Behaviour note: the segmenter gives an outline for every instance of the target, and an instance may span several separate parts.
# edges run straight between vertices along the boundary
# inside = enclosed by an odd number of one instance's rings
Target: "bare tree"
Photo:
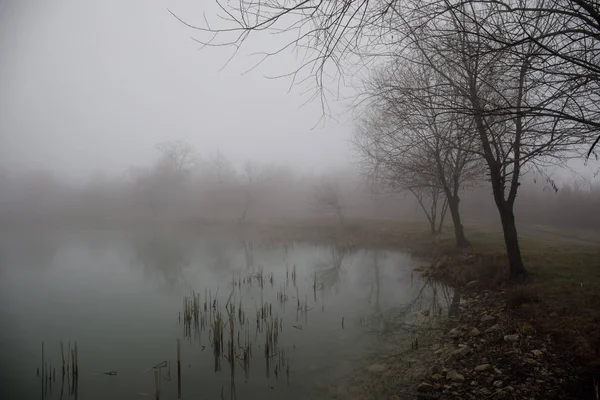
[[[354,142],[359,151],[368,174],[378,176],[385,186],[412,193],[417,199],[432,226],[432,233],[436,232],[435,224],[436,205],[442,206],[440,216],[445,215],[445,207],[449,207],[453,222],[457,247],[464,247],[469,244],[465,236],[459,210],[460,192],[465,186],[471,185],[483,172],[481,160],[475,151],[477,144],[471,132],[473,128],[467,119],[448,110],[447,104],[458,100],[436,89],[436,72],[424,65],[420,65],[400,59],[391,63],[373,75],[371,84],[367,92],[371,101],[356,133]],[[440,194],[444,194],[444,201],[437,201]],[[425,199],[429,203],[430,207],[425,207]]]
[[[245,191],[245,198],[243,204],[243,210],[241,215],[238,219],[238,223],[245,224],[247,215],[250,208],[255,199],[256,186],[260,178],[260,170],[258,164],[248,161],[244,164],[242,176],[246,186]]]
[[[156,149],[160,151],[164,157],[164,161],[177,171],[182,172],[191,170],[198,160],[198,154],[191,144],[183,140],[178,140],[174,141],[169,141],[157,144]]]
[[[211,46],[233,45],[238,49],[252,32],[268,30],[286,35],[297,34],[281,48],[267,53],[265,58],[293,47],[308,51],[300,67],[288,75],[295,79],[301,69],[311,71],[320,93],[324,92],[323,77],[327,75],[326,64],[330,61],[340,75],[345,72],[342,61],[346,56],[357,57],[363,65],[371,58],[403,56],[411,59],[416,53],[441,77],[434,87],[444,89],[449,98],[459,97],[455,103],[443,103],[438,107],[471,120],[480,155],[485,161],[503,228],[511,275],[515,279],[526,274],[521,256],[514,216],[514,207],[521,175],[531,168],[540,170],[549,163],[556,163],[574,155],[584,144],[593,142],[598,129],[598,43],[598,10],[595,0],[505,0],[504,13],[494,1],[460,0],[355,0],[337,1],[305,0],[292,3],[286,0],[241,0],[225,4],[217,1],[227,26],[222,28],[186,25],[208,35],[199,42]]]
[[[509,263],[511,277],[518,279],[527,274],[522,260],[515,221],[514,206],[520,184],[520,177],[529,170],[536,169],[541,172],[545,166],[563,163],[567,158],[580,155],[582,146],[590,137],[584,132],[574,130],[564,120],[546,114],[529,112],[533,110],[540,110],[562,101],[562,90],[549,90],[544,79],[545,59],[538,57],[537,46],[529,41],[517,46],[506,47],[498,45],[499,41],[486,39],[482,31],[488,30],[494,31],[496,37],[505,36],[509,42],[514,34],[497,15],[470,3],[462,5],[461,12],[440,13],[432,20],[429,13],[424,12],[415,19],[428,24],[416,24],[410,33],[412,37],[411,46],[441,78],[436,85],[436,90],[446,91],[450,95],[459,95],[459,100],[447,106],[449,112],[457,113],[472,121],[481,157],[485,160],[495,202],[500,215]]]
[[[324,177],[314,188],[314,205],[319,209],[325,211],[333,211],[337,217],[342,227],[345,223],[344,206],[341,192],[339,186],[330,178]]]
[[[416,198],[419,205],[425,214],[430,225],[431,234],[435,236],[441,233],[448,208],[448,200],[446,195],[436,186],[428,186],[426,187],[417,187],[408,189],[409,192]]]
[[[209,163],[211,168],[215,174],[218,183],[222,183],[227,180],[233,177],[235,174],[234,168],[229,160],[224,154],[218,151],[211,156]]]
[[[421,170],[413,175],[408,170],[416,170],[411,167],[403,171],[398,167],[407,160],[402,160],[400,155],[389,158],[376,149],[373,143],[368,140],[379,133],[373,130],[365,131],[357,130],[356,137],[354,143],[360,154],[363,173],[368,179],[371,192],[375,194],[409,192],[417,201],[418,205],[425,215],[429,223],[432,236],[438,235],[442,230],[445,217],[448,207],[447,197],[439,187],[437,183],[431,183],[428,174],[421,174]]]
[[[294,50],[301,58],[300,65],[292,70],[283,72],[278,78],[291,78],[292,84],[314,84],[314,98],[319,97],[325,113],[327,109],[326,98],[333,92],[326,88],[326,81],[342,79],[359,63],[367,62],[362,57],[373,54],[374,49],[377,56],[381,56],[382,52],[375,50],[384,42],[394,41],[390,27],[396,24],[399,0],[346,0],[342,1],[300,0],[296,2],[285,0],[242,0],[235,2],[215,1],[218,10],[216,15],[205,15],[203,20],[192,22],[186,17],[169,10],[174,17],[197,34],[192,39],[204,47],[230,47],[234,49],[233,58],[251,35],[266,32],[283,37],[285,41],[283,45],[272,48],[265,47],[264,51],[258,54],[260,58],[255,67],[270,57]],[[345,63],[344,59],[352,59],[351,63]]]
[[[545,89],[555,93],[555,101],[537,105],[533,108],[523,105],[523,112],[552,117],[570,125],[573,130],[599,133],[600,129],[600,44],[600,8],[597,0],[471,0],[475,7],[482,8],[494,20],[500,21],[512,35],[497,35],[493,29],[487,29],[487,21],[477,21],[485,26],[477,32],[486,40],[497,44],[502,49],[520,49],[526,44],[532,44],[535,49],[536,65],[532,67],[544,73],[539,76]],[[471,20],[469,8],[462,7],[459,3],[453,4],[443,0],[450,12],[462,14]],[[589,149],[587,156],[591,154],[600,137],[598,135]]]

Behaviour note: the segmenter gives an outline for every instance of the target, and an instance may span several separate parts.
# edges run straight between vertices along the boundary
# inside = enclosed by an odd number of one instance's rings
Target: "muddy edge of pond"
[[[416,349],[412,340],[395,342],[395,349],[377,357],[342,384],[336,385],[330,392],[330,397],[337,399],[394,399],[398,400],[423,399],[596,399],[593,377],[577,367],[577,363],[556,342],[556,338],[551,335],[537,332],[533,325],[515,313],[507,303],[507,291],[503,289],[488,289],[483,282],[474,280],[458,286],[454,285],[456,293],[448,316],[443,319],[438,330],[427,328],[417,334],[420,344]],[[459,260],[445,256],[437,260],[430,266],[415,268],[421,275],[453,283],[452,275],[446,272],[450,265],[470,256],[461,255]],[[427,310],[421,310],[424,316],[428,316]]]

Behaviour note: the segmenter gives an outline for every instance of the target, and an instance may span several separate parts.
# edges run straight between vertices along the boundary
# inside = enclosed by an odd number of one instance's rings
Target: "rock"
[[[448,332],[448,336],[451,338],[458,338],[462,336],[463,335],[462,331],[458,328],[454,328]]]
[[[500,327],[498,324],[496,324],[490,327],[485,330],[485,333],[490,333],[500,331],[501,328]]]
[[[543,352],[539,350],[532,350],[531,353],[535,358],[539,358],[543,357]]]
[[[469,335],[472,337],[476,337],[480,335],[481,333],[478,328],[474,328],[470,331]]]
[[[492,370],[493,368],[491,364],[482,364],[475,367],[474,371],[477,372],[482,372]]]
[[[487,315],[483,315],[480,320],[482,322],[488,322],[495,321],[496,319],[496,317],[486,314]]]
[[[432,375],[431,374],[431,379],[434,381],[438,381],[442,379],[442,375],[438,374],[440,373],[436,373]]]
[[[501,370],[500,370],[496,368],[495,367],[494,372],[497,376],[498,375],[502,375],[502,374]]]
[[[432,385],[428,383],[422,382],[424,383],[420,383],[417,387],[417,391],[420,393],[424,393],[432,391],[434,389]]]
[[[511,386],[506,386],[505,389],[505,391],[510,392],[514,392],[515,390],[515,388]]]
[[[513,334],[511,335],[505,335],[504,337],[504,341],[507,342],[518,342],[519,340],[519,335],[517,334]]]
[[[385,365],[383,364],[373,364],[367,368],[369,372],[374,373],[380,373],[384,372],[389,368]]]
[[[499,380],[498,380],[493,383],[494,387],[499,388],[501,388],[503,386],[503,382]]]
[[[464,376],[460,374],[455,370],[450,370],[446,375],[446,379],[455,382],[463,382],[465,378],[464,377]]]
[[[452,357],[456,359],[459,359],[464,357],[470,353],[471,352],[471,348],[467,346],[463,346],[452,352]]]
[[[471,381],[470,384],[472,386],[477,386],[478,383],[475,381]]]
[[[476,280],[474,280],[469,282],[464,286],[467,288],[472,288],[477,286],[478,285],[478,281]]]

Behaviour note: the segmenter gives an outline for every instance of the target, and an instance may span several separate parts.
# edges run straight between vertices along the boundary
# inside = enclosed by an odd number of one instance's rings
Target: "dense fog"
[[[0,1],[0,73],[0,214],[2,221],[35,223],[48,222],[90,225],[156,221],[175,223],[207,221],[251,222],[278,219],[326,218],[392,218],[398,220],[427,220],[411,191],[375,187],[354,142],[362,108],[357,106],[370,79],[368,67],[360,74],[347,70],[342,84],[335,79],[320,82],[322,92],[330,93],[324,103],[315,93],[310,72],[305,83],[285,74],[295,71],[298,55],[289,49],[257,65],[260,53],[285,46],[290,36],[258,35],[237,52],[224,46],[198,51],[199,44],[190,38],[190,28],[176,18],[200,22],[203,15],[216,15],[219,7],[213,2],[181,1],[109,1],[100,3],[65,0],[51,4],[41,1]],[[518,222],[576,228],[596,229],[597,225],[598,188],[593,179],[597,167],[581,157],[567,163],[573,170],[559,169],[522,177],[515,207]],[[498,223],[499,217],[484,170],[460,194],[460,210],[466,222]],[[583,154],[590,144],[578,146]],[[446,227],[453,223],[447,215]]]
[[[94,173],[82,182],[74,182],[47,171],[28,172],[3,170],[0,176],[0,217],[3,222],[20,223],[48,223],[90,226],[120,226],[140,223],[195,224],[203,222],[271,222],[277,220],[324,219],[336,222],[335,208],[325,201],[319,201],[319,190],[324,186],[334,192],[345,216],[350,219],[393,219],[399,221],[425,221],[426,217],[418,203],[410,193],[397,193],[376,190],[370,180],[361,173],[360,164],[349,164],[346,168],[320,173],[310,173],[281,164],[246,161],[238,168],[223,152],[202,156],[187,144],[175,141],[156,146],[156,161],[149,165],[133,166],[120,174]],[[563,180],[557,183],[531,175],[524,177],[516,204],[519,223],[582,229],[597,229],[599,218],[594,211],[600,206],[599,187],[584,178]],[[499,224],[498,218],[488,182],[483,178],[462,193],[460,207],[466,223]],[[183,145],[188,146],[188,159],[174,158],[167,152],[180,150]],[[446,229],[452,229],[449,217],[445,222]]]

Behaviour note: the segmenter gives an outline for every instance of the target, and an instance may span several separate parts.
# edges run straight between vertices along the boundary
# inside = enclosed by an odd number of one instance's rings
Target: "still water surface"
[[[31,398],[130,399],[154,398],[156,388],[154,366],[166,360],[166,366],[160,369],[160,398],[174,399],[178,398],[177,375],[177,338],[181,341],[181,398],[302,399],[309,398],[315,387],[332,381],[351,370],[373,341],[366,322],[376,313],[410,302],[422,288],[412,282],[412,270],[417,262],[405,253],[363,249],[350,250],[337,247],[302,244],[268,244],[210,235],[197,236],[167,233],[136,234],[106,231],[74,231],[70,232],[5,232],[0,235],[0,341],[2,398],[27,399]],[[66,351],[77,340],[79,375],[75,391],[68,373],[63,381],[61,370],[61,340]],[[44,360],[56,369],[56,377],[43,385],[36,372],[41,365],[43,340]],[[215,352],[215,329],[222,328],[222,353]],[[184,301],[187,297],[192,325],[187,326]]]

